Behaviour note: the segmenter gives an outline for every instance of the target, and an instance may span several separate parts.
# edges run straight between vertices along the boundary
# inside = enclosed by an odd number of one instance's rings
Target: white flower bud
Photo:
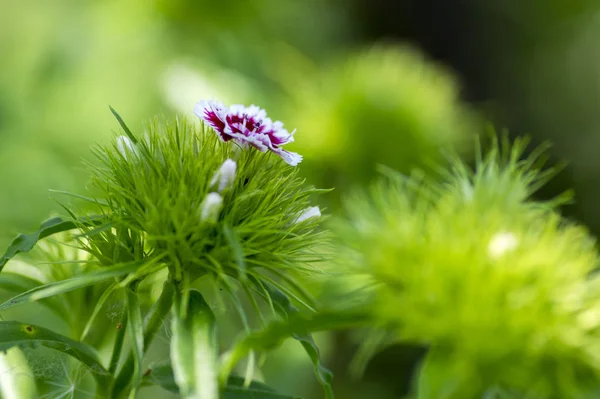
[[[315,207],[311,207],[307,208],[301,212],[297,218],[294,223],[299,223],[304,221],[310,218],[316,217],[320,217],[321,215],[320,208],[317,206],[313,206]]]
[[[201,222],[216,223],[219,217],[221,210],[223,206],[223,199],[220,194],[216,193],[209,193],[206,197],[202,203],[201,208]]]
[[[217,184],[217,189],[220,194],[225,190],[229,188],[233,185],[236,174],[237,165],[236,162],[231,159],[226,159],[223,163],[219,169],[214,175],[210,183],[210,187],[212,188]]]
[[[131,154],[137,155],[137,149],[135,145],[128,136],[120,136],[116,138],[116,143],[118,152],[122,155],[124,159],[129,160],[128,155]]]
[[[488,251],[489,255],[493,258],[498,258],[508,252],[513,250],[517,247],[518,243],[517,238],[512,233],[506,232],[502,232],[494,235],[491,239],[488,246]]]

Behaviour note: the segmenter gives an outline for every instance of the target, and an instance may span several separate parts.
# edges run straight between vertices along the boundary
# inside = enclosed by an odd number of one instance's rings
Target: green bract
[[[348,219],[337,224],[357,273],[369,275],[376,282],[374,316],[380,323],[395,330],[401,341],[431,346],[420,375],[418,398],[479,398],[493,386],[513,389],[529,398],[571,398],[594,397],[589,389],[600,376],[600,308],[598,284],[589,274],[596,268],[598,256],[594,240],[585,229],[561,218],[554,208],[559,201],[543,203],[530,198],[552,173],[541,171],[537,162],[540,151],[525,159],[521,158],[525,145],[520,141],[513,144],[495,145],[488,156],[478,161],[474,171],[457,161],[454,168],[439,181],[414,176],[407,178],[392,172],[368,194],[359,194],[347,202]]]

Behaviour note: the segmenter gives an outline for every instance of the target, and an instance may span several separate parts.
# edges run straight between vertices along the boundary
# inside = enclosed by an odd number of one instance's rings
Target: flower
[[[247,107],[243,105],[233,105],[229,108],[216,100],[200,101],[194,109],[195,114],[213,128],[223,142],[233,140],[240,144],[249,144],[262,152],[271,151],[279,156],[291,166],[295,166],[302,161],[302,155],[281,149],[281,146],[293,142],[293,136],[294,132],[290,133],[283,127],[283,123],[279,121],[274,122],[266,116],[266,111],[255,105]]]
[[[211,188],[218,184],[217,188],[219,193],[231,187],[235,178],[237,166],[236,162],[231,159],[226,159],[223,163],[219,169],[214,175],[210,183]]]
[[[223,198],[217,193],[208,193],[201,205],[201,216],[200,218],[202,222],[216,223],[219,217],[221,210],[223,206]]]
[[[128,160],[128,153],[137,154],[137,149],[135,145],[128,136],[118,136],[116,139],[116,144],[118,152],[122,155],[125,160]]]
[[[295,223],[299,223],[311,218],[317,217],[317,218],[321,216],[320,208],[318,206],[315,206],[307,208],[301,212],[295,221]]]

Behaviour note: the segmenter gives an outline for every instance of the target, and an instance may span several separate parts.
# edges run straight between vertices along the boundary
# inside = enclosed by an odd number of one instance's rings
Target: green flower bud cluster
[[[119,136],[112,146],[98,148],[95,152],[101,164],[93,167],[93,188],[97,191],[98,205],[108,217],[108,224],[87,231],[87,248],[98,258],[108,264],[148,257],[158,257],[168,265],[171,277],[177,282],[186,276],[190,281],[207,273],[220,278],[229,276],[244,282],[248,278],[278,282],[290,278],[286,272],[306,269],[306,263],[317,258],[309,249],[323,237],[317,229],[319,218],[298,219],[310,206],[309,197],[318,192],[297,176],[297,171],[275,156],[229,142],[221,142],[211,129],[181,120],[167,122],[154,121],[141,137]]]
[[[395,331],[399,340],[431,347],[420,374],[418,398],[481,398],[492,386],[513,389],[528,398],[572,398],[591,397],[592,382],[600,379],[600,292],[597,279],[591,274],[597,266],[598,256],[594,240],[584,228],[561,218],[555,207],[562,199],[543,203],[530,197],[552,174],[552,170],[541,171],[539,163],[540,150],[526,158],[522,157],[526,142],[495,144],[489,155],[478,160],[474,172],[459,161],[440,181],[414,175],[408,178],[392,172],[368,193],[356,194],[347,204],[348,218],[337,225],[355,272],[370,276],[375,284],[374,318],[382,325]]]

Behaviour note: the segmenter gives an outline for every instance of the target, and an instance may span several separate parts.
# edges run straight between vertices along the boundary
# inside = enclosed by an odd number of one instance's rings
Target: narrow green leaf
[[[83,342],[89,333],[95,319],[110,296],[115,290],[126,287],[131,283],[139,279],[148,274],[150,274],[158,270],[156,269],[164,266],[155,264],[160,261],[161,257],[159,256],[138,269],[133,273],[130,274],[122,280],[114,283],[104,291],[102,295],[98,300],[84,329],[81,338]],[[157,331],[155,330],[152,335]]]
[[[131,131],[127,126],[121,117],[117,112],[112,106],[109,106],[109,108],[112,113],[115,117],[126,134],[133,143],[137,145],[138,141]]]
[[[43,284],[41,281],[16,273],[9,272],[0,273],[0,290],[4,290],[12,292],[21,292],[29,290],[34,288]]]
[[[173,336],[171,342],[171,360],[173,365],[174,375],[182,398],[211,399],[219,399],[219,393],[217,348],[218,350],[215,319],[212,311],[200,293],[195,290],[190,290],[187,306],[183,297],[177,293],[174,304],[175,312],[173,319]]]
[[[98,383],[106,383],[109,377],[109,374],[101,363],[96,352],[92,347],[59,334],[47,329],[34,325],[21,323],[16,321],[0,321],[0,351],[5,351],[15,346],[22,347],[29,347],[44,346],[59,351],[75,358],[84,364],[94,374],[97,379]]]
[[[173,306],[174,312],[172,319],[172,335],[170,345],[170,356],[173,368],[174,379],[182,398],[186,398],[194,391],[194,365],[193,356],[189,356],[193,351],[193,343],[187,320],[182,315],[182,306],[186,306],[180,302],[182,302],[181,294],[176,292]]]
[[[141,383],[142,379],[142,364],[144,352],[144,339],[143,322],[138,297],[136,290],[132,288],[128,289],[126,297],[128,322],[128,330],[132,344],[132,351],[134,359],[134,369],[132,381],[132,391],[135,392]]]
[[[20,293],[31,290],[44,284],[39,280],[24,276],[18,273],[4,272],[0,274],[0,290],[5,290],[11,292]],[[41,301],[41,303],[61,318],[66,318],[66,314],[67,312],[63,304],[54,298],[48,298],[48,299]]]
[[[218,366],[218,349],[216,323],[214,315],[208,304],[205,301],[199,291],[193,290],[190,292],[188,317],[191,317],[192,322],[191,327],[192,339],[194,347],[195,379],[195,393],[194,398],[203,399],[219,399]]]
[[[49,219],[41,224],[40,229],[33,233],[29,234],[20,234],[14,239],[0,259],[0,272],[7,262],[19,253],[27,252],[34,248],[38,241],[51,235],[61,232],[71,230],[81,225],[89,225],[100,224],[105,217],[103,216],[93,216],[80,219],[76,221],[72,220],[66,220],[60,217],[56,217]]]
[[[319,349],[310,333],[306,332],[304,333],[296,333],[292,334],[292,337],[300,342],[311,360],[313,364],[316,377],[323,389],[324,390],[326,399],[332,399],[334,396],[331,384],[333,376],[332,372],[322,365]],[[293,305],[289,299],[284,293],[265,283],[265,287],[268,291],[273,302],[279,305],[279,309],[285,312],[285,318],[294,315],[299,312]]]
[[[119,282],[114,282],[105,290],[96,303],[92,312],[82,332],[80,340],[83,341],[86,339],[91,329],[96,318],[113,292],[119,287]]]
[[[45,298],[71,291],[76,289],[85,287],[109,280],[116,277],[135,272],[145,261],[137,261],[104,268],[92,272],[68,279],[48,284],[31,289],[10,299],[0,305],[0,311],[19,304],[33,302]]]
[[[167,280],[164,284],[161,294],[157,301],[148,312],[144,321],[144,351],[147,351],[157,332],[163,324],[164,319],[171,309],[175,290],[173,283]],[[133,373],[134,365],[135,360],[132,353],[130,353],[120,370],[115,380],[114,386],[112,388],[112,397],[121,397],[121,393],[126,389]],[[118,356],[113,353],[113,360],[118,362]],[[113,362],[111,362],[111,367],[116,368]]]
[[[295,397],[276,393],[273,389],[261,382],[256,381],[252,381],[248,387],[244,387],[244,378],[239,376],[230,376],[226,386],[223,390],[222,395],[223,399],[300,399]],[[157,385],[170,392],[175,394],[179,393],[178,387],[175,381],[172,368],[169,362],[162,362],[151,367],[151,372],[145,378],[146,385]]]

